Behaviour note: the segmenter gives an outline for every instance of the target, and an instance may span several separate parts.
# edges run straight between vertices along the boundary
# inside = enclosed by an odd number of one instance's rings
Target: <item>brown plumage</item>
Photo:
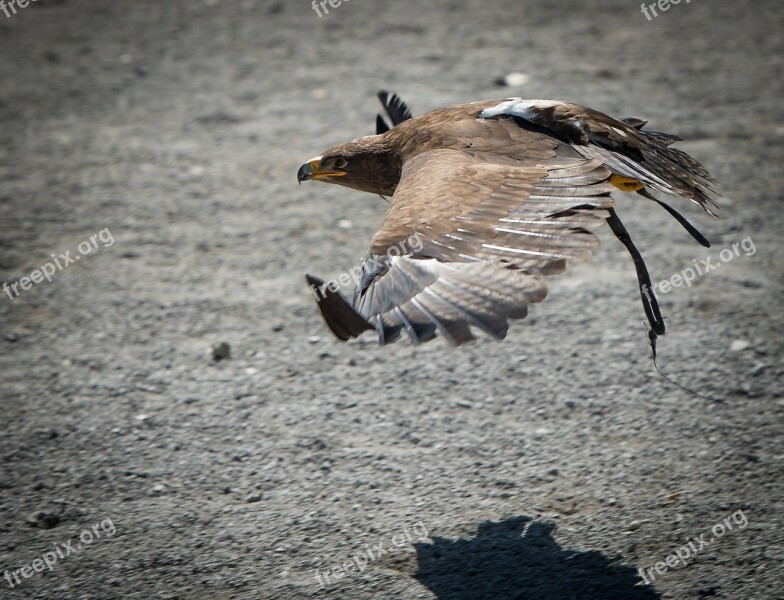
[[[611,191],[635,191],[660,203],[650,192],[658,192],[690,199],[709,212],[713,203],[712,179],[703,166],[683,152],[669,147],[678,137],[644,130],[640,119],[615,119],[592,109],[557,101],[510,99],[455,105],[412,118],[406,106],[395,96],[381,92],[380,97],[391,127],[379,115],[376,134],[334,147],[301,166],[298,180],[317,179],[392,198],[388,212],[373,239],[360,271],[351,305],[337,292],[337,288],[309,275],[308,280],[328,327],[343,341],[357,336],[367,329],[377,329],[381,344],[395,340],[404,330],[415,344],[440,334],[455,346],[474,339],[472,327],[499,339],[506,336],[508,319],[524,318],[529,303],[543,300],[547,291],[540,277],[563,272],[568,263],[587,260],[600,241],[591,231],[607,221],[635,258],[644,304],[651,284],[643,263],[613,209]],[[654,332],[665,332],[655,299],[645,307]],[[704,245],[708,242],[672,208],[665,207]]]

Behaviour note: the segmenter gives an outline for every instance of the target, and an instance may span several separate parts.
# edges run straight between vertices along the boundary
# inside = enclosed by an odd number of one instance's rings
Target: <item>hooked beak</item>
[[[332,177],[338,177],[346,175],[346,171],[339,171],[324,169],[321,168],[321,156],[312,159],[302,165],[299,169],[297,175],[298,182],[310,180],[317,180],[326,179]]]

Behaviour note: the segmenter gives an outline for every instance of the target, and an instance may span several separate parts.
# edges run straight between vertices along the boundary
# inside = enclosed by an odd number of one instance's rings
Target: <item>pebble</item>
[[[744,350],[750,346],[750,342],[743,340],[738,339],[733,341],[730,346],[730,350],[734,352],[738,352]]]
[[[155,497],[160,496],[164,494],[166,490],[165,484],[158,483],[153,486],[150,490],[148,495]]]
[[[530,76],[524,73],[518,72],[512,72],[503,77],[496,80],[496,84],[502,86],[507,86],[511,87],[516,86],[521,86],[527,84],[530,80]]]
[[[768,366],[764,363],[759,362],[754,365],[750,371],[751,376],[758,376],[762,374]]]
[[[225,342],[220,342],[222,343],[212,346],[212,355],[214,360],[218,361],[231,358],[231,352],[230,345]]]
[[[35,511],[26,518],[26,523],[33,527],[44,529],[51,529],[57,526],[61,520],[60,516],[55,514],[44,511]]]

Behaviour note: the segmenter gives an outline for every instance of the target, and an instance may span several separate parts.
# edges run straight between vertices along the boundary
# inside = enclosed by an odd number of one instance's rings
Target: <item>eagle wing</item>
[[[456,150],[442,149],[425,152],[407,161],[386,217],[374,237],[356,289],[353,306],[340,305],[339,293],[324,290],[319,306],[329,326],[342,339],[349,339],[372,327],[378,331],[381,343],[393,342],[404,330],[416,345],[440,334],[455,346],[473,340],[472,326],[498,339],[505,337],[509,320],[526,317],[528,304],[544,300],[547,291],[539,276],[563,272],[567,262],[587,260],[600,241],[590,230],[602,224],[612,206],[610,174],[599,159],[560,157],[526,163],[495,162]],[[369,326],[359,326],[356,314]]]

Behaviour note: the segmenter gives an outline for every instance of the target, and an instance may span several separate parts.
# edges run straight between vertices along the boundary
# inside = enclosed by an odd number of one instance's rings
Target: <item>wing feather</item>
[[[352,306],[359,316],[377,329],[381,344],[397,340],[404,331],[415,345],[439,335],[455,346],[475,340],[471,327],[499,339],[506,336],[509,320],[527,317],[529,304],[542,301],[548,292],[538,277],[564,271],[566,263],[588,259],[599,242],[590,229],[601,224],[612,204],[608,182],[610,172],[595,159],[552,157],[549,163],[526,164],[494,163],[452,149],[426,152],[407,163],[385,219],[374,238]],[[400,256],[388,256],[386,250],[413,236],[421,237],[421,250]]]

